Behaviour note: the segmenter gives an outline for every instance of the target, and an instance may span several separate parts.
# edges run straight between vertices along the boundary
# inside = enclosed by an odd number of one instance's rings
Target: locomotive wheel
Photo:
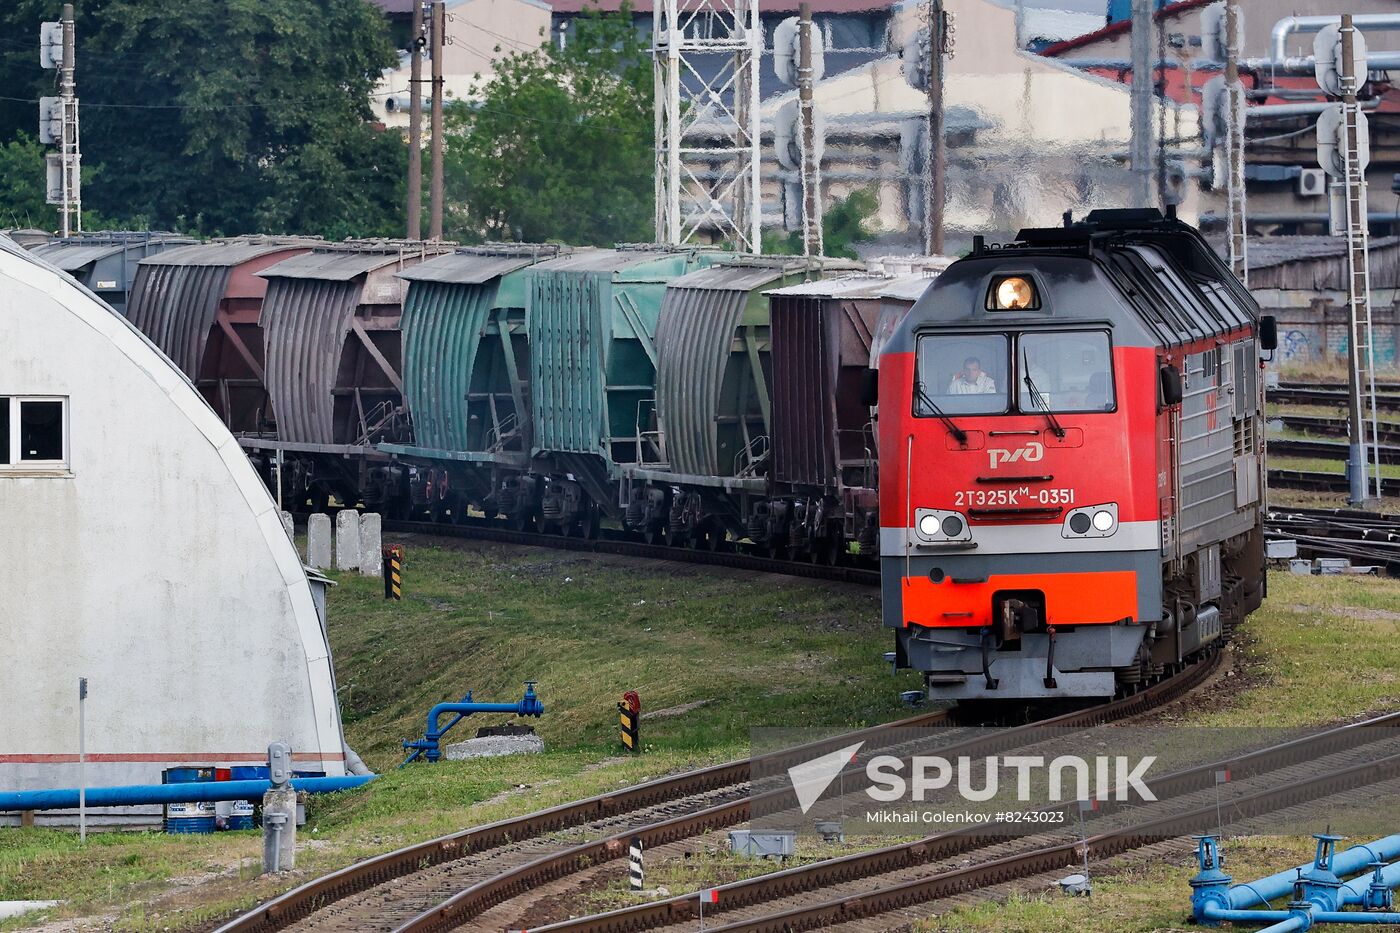
[[[686,543],[686,536],[684,532],[668,526],[664,532],[664,544],[668,547],[684,547]]]
[[[597,509],[590,509],[588,514],[583,519],[581,525],[581,532],[583,537],[590,540],[596,540],[599,536],[601,524],[601,516]]]
[[[445,499],[438,497],[433,500],[431,504],[431,522],[438,524],[443,524],[447,523],[449,516],[449,504]]]

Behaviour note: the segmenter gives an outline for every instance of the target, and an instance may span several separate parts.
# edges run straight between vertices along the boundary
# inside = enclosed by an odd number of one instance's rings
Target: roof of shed
[[[1347,242],[1346,237],[1320,236],[1278,236],[1274,237],[1250,237],[1248,243],[1248,265],[1250,269],[1261,269],[1290,263],[1332,258],[1346,254]],[[1400,243],[1400,237],[1385,237],[1370,240],[1371,252],[1394,247]],[[1211,243],[1219,253],[1225,255],[1225,245],[1223,239]]]
[[[586,248],[569,255],[539,263],[534,268],[541,271],[614,272],[647,262],[669,258],[676,253],[667,250],[625,249],[596,249]]]

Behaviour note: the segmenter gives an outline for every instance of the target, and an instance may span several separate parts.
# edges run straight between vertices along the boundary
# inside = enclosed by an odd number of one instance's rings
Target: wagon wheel
[[[658,546],[663,545],[666,541],[665,530],[661,528],[647,528],[642,533],[643,540],[647,545],[654,546]]]
[[[584,538],[591,540],[596,540],[599,536],[601,524],[601,515],[598,508],[594,507],[589,509],[582,521],[581,531]]]
[[[701,549],[712,551],[718,551],[722,549],[726,541],[726,531],[722,528],[716,528],[703,532],[697,539],[697,546]]]
[[[532,530],[534,523],[533,517],[529,511],[522,510],[511,513],[508,517],[508,525],[513,530],[523,532]]]

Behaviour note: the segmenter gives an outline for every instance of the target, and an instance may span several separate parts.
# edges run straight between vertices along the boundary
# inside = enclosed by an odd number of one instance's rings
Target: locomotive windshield
[[[918,344],[918,376],[920,392],[916,392],[914,411],[917,416],[937,415],[937,409],[949,415],[1002,413],[1008,409],[1009,341],[1004,334],[941,334],[922,337]]]
[[[1113,411],[1115,398],[1109,337],[1105,331],[1041,332],[1014,334],[926,334],[918,339],[917,368],[914,414],[921,417],[1001,414],[1012,410],[1011,391],[1014,385],[1015,410],[1024,413],[1075,413]]]
[[[1100,331],[1024,333],[1018,337],[1018,408],[1023,412],[1049,411],[1055,413],[1098,412],[1113,410],[1114,404],[1111,358],[1108,335]]]

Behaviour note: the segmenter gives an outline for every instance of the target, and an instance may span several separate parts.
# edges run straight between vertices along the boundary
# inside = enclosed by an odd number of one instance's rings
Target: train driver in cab
[[[962,369],[953,376],[948,389],[949,395],[991,394],[997,392],[995,380],[983,370],[980,359],[974,356],[969,356],[964,360]]]

